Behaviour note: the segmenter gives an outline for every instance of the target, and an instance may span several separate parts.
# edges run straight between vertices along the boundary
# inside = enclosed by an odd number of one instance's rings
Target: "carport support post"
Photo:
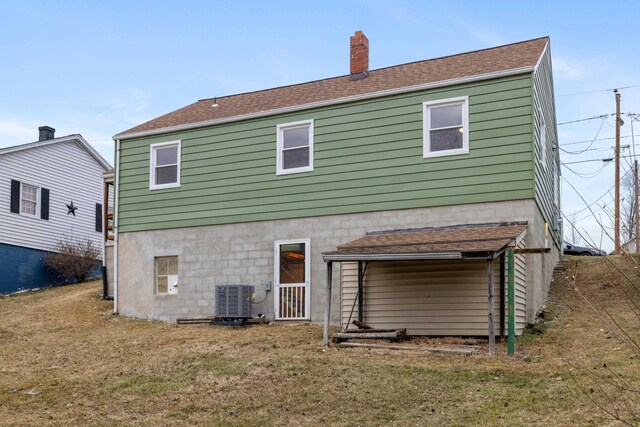
[[[328,261],[327,264],[326,292],[325,306],[324,321],[323,344],[325,348],[329,346],[329,331],[330,315],[331,299],[332,277],[332,261]]]
[[[513,356],[515,349],[515,278],[514,251],[511,247],[508,251],[508,354]]]
[[[364,288],[364,283],[363,262],[358,260],[358,322],[364,322],[364,302],[363,298]]]
[[[495,353],[495,342],[494,319],[494,312],[493,277],[493,260],[491,257],[488,261],[488,339],[489,355],[494,357]]]

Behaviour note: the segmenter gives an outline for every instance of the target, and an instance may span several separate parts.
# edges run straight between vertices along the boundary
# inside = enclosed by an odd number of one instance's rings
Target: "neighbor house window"
[[[302,172],[313,171],[313,120],[304,121],[279,125],[277,127],[277,175]]]
[[[469,153],[468,111],[468,97],[461,97],[442,100],[425,102],[423,105],[423,124],[424,128],[423,143],[423,158],[462,154]]]
[[[164,256],[155,258],[155,290],[157,294],[177,294],[178,290],[178,256]]]
[[[20,213],[24,214],[33,215],[35,216],[37,211],[38,187],[22,183],[21,186],[21,196]]]
[[[172,141],[170,142],[160,143],[151,145],[150,180],[150,189],[156,189],[180,187],[180,169],[181,147],[180,141]]]

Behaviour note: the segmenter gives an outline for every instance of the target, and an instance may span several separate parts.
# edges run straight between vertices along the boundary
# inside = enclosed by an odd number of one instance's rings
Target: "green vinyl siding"
[[[560,163],[556,125],[555,109],[550,51],[547,47],[533,76],[533,84],[534,108],[533,121],[534,125],[533,136],[535,144],[535,159],[534,163],[535,175],[535,199],[544,217],[550,228],[550,233],[559,248],[562,238],[562,232],[560,218]],[[542,152],[542,123],[546,124],[543,131],[546,131],[546,155],[543,163]],[[557,192],[557,205],[554,199],[554,185]]]
[[[123,232],[374,211],[534,198],[532,126],[532,81],[530,73],[518,76],[395,95],[183,131],[121,141],[119,180],[119,231]],[[424,159],[422,155],[423,135],[422,102],[469,95],[469,116],[470,154]],[[285,123],[314,118],[314,171],[295,174],[276,176],[276,125]],[[149,190],[149,144],[181,139],[181,186],[175,189]]]

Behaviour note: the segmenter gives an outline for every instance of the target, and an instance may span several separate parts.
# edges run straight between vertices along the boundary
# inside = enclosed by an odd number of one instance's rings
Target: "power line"
[[[565,122],[557,123],[558,126],[561,125],[569,124],[574,123],[586,121],[589,121],[597,119],[605,119],[616,114],[605,114],[601,115],[597,115],[592,117],[580,119],[573,120]]]
[[[599,197],[586,207],[580,210],[573,213],[573,215],[580,213],[588,209],[599,201],[603,198],[608,194],[610,194],[611,190],[613,190],[614,186],[611,186],[603,195]]]
[[[595,142],[599,135],[601,131],[604,124],[605,120],[603,117],[600,124],[600,126],[595,136],[587,148],[584,149],[580,151],[581,150],[575,151],[569,151],[562,149],[564,148],[559,147],[560,149],[561,150],[568,154],[576,154],[574,155],[585,153],[583,152],[588,151]]]
[[[610,89],[607,89],[590,91],[584,92],[570,93],[566,94],[556,95],[556,98],[561,97],[579,95],[597,93],[605,92],[609,92],[614,90],[614,88]],[[625,89],[640,87],[640,84],[636,85],[633,85],[622,87],[617,88],[618,90]]]
[[[592,142],[592,140],[584,140],[580,141],[576,141],[567,143],[559,144],[559,146],[563,146],[574,145],[579,144]],[[616,138],[614,137],[607,137],[605,138],[601,138],[594,140],[597,141],[613,140]],[[633,136],[631,135],[627,135],[625,136],[621,136],[621,140],[623,138],[630,138]]]
[[[590,179],[588,178],[593,178],[600,174],[608,164],[609,163],[604,163],[601,168],[596,171],[589,173],[581,173],[577,172],[564,164],[561,162],[562,165],[571,172],[577,176],[582,177],[580,178],[585,178]]]
[[[614,160],[613,158],[608,158],[604,159],[593,159],[578,161],[569,162],[563,163],[565,162],[561,163],[566,166],[566,165],[582,163],[595,162],[610,162]],[[632,156],[621,156],[621,158],[631,158],[634,156],[630,155]]]

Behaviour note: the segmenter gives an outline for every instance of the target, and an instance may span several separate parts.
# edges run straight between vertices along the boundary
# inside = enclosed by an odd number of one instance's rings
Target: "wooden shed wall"
[[[488,296],[487,287],[488,274],[486,261],[454,260],[442,261],[370,262],[365,273],[364,322],[376,328],[406,328],[409,335],[452,336],[488,336],[487,319]],[[358,307],[354,302],[357,292],[357,263],[343,263],[341,271],[341,324],[346,325],[353,307],[352,320],[357,319]],[[526,325],[525,257],[518,254],[516,264],[516,333],[520,334]],[[499,334],[500,281],[499,258],[494,263],[494,292],[495,332]]]

